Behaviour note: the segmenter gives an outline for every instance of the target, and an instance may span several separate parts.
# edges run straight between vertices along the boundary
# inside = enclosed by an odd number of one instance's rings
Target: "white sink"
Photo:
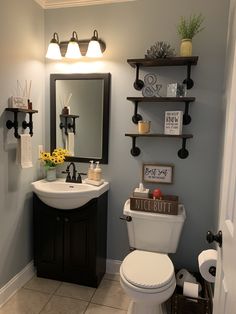
[[[57,179],[56,181],[48,182],[50,181],[42,180],[36,181],[32,183],[33,190],[37,195],[42,202],[49,206],[60,209],[72,209],[77,208],[82,206],[92,199],[100,196],[109,189],[109,183],[105,182],[99,186],[94,186],[84,183],[69,183],[65,182],[65,179]]]

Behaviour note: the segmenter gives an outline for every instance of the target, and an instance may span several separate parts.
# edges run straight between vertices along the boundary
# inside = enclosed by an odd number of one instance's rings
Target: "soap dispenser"
[[[89,166],[87,175],[89,180],[94,180],[94,163],[92,159],[90,162],[90,166]]]
[[[99,164],[99,161],[97,161],[96,164],[96,166],[94,170],[94,180],[97,181],[101,181],[102,170]]]

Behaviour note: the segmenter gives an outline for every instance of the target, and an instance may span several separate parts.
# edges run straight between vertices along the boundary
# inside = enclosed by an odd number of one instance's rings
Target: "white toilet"
[[[127,200],[124,206],[123,214],[132,218],[127,222],[128,234],[130,247],[136,249],[126,256],[120,267],[120,278],[121,286],[132,301],[129,306],[128,314],[164,314],[162,304],[169,299],[175,290],[176,282],[174,268],[173,264],[167,254],[176,252],[183,225],[186,218],[185,210],[183,205],[179,205],[178,215],[167,215],[145,212],[136,211],[130,210],[130,200]]]

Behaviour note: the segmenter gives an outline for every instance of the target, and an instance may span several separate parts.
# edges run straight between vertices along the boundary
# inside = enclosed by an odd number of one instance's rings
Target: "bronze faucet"
[[[78,175],[76,178],[76,174],[77,172],[76,167],[74,162],[69,162],[71,163],[67,166],[66,171],[63,171],[63,173],[67,173],[66,182],[77,183],[82,183],[81,175],[86,175],[86,173],[78,173]],[[70,168],[72,165],[73,170],[71,176]]]

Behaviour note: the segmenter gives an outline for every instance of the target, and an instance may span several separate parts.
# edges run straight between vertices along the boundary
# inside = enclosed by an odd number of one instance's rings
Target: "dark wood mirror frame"
[[[51,125],[50,132],[50,140],[51,152],[56,148],[56,129],[60,127],[56,125],[56,81],[59,80],[104,80],[103,99],[103,118],[102,141],[102,154],[101,158],[87,157],[83,157],[75,156],[66,158],[66,161],[81,162],[88,162],[91,158],[95,161],[99,161],[102,164],[108,164],[108,152],[109,130],[109,120],[110,98],[110,83],[111,77],[110,73],[91,73],[87,74],[51,74],[50,77],[50,121]]]

